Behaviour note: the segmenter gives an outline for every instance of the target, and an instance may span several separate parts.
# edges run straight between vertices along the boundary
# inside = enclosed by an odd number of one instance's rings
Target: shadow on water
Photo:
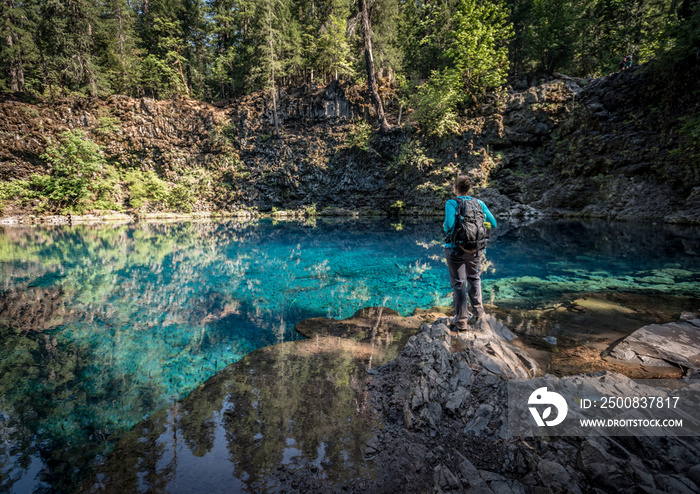
[[[300,320],[316,317],[346,318],[362,307],[385,305],[406,316],[416,307],[448,306],[450,289],[443,260],[439,218],[413,220],[319,220],[308,222],[197,222],[49,227],[0,227],[0,421],[4,436],[0,451],[5,463],[0,470],[0,491],[71,491],[131,427],[155,412],[171,406],[225,366],[262,347],[299,339],[292,329]],[[552,309],[565,296],[582,292],[597,292],[696,297],[700,296],[700,232],[696,229],[662,225],[564,221],[544,221],[527,225],[501,224],[487,252],[483,270],[485,298],[507,309]],[[293,437],[290,453],[301,440]]]

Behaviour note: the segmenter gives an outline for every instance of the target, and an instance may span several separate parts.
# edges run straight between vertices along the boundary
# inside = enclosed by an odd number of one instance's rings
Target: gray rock
[[[461,485],[457,478],[444,464],[440,464],[434,468],[434,483],[445,492],[448,492],[457,490],[461,490]]]
[[[656,474],[655,479],[657,484],[660,489],[665,492],[672,492],[675,494],[695,494],[699,492],[696,484],[686,478],[661,474]]]
[[[700,331],[697,326],[687,321],[682,321],[675,323],[655,324],[644,326],[625,338],[610,352],[611,356],[620,360],[641,362],[650,365],[669,365],[668,362],[692,369],[700,369]]]
[[[453,412],[457,410],[462,404],[464,400],[469,394],[469,390],[464,387],[459,387],[455,392],[451,394],[446,404],[445,403],[445,408]]]
[[[454,450],[455,458],[464,483],[468,489],[466,492],[477,494],[492,494],[492,491],[481,477],[479,472],[469,460],[456,450]]]
[[[484,430],[487,426],[491,419],[491,414],[493,410],[493,406],[487,403],[482,403],[477,410],[473,417],[465,426],[465,432],[470,431],[478,434]]]
[[[697,485],[700,485],[700,464],[693,466],[689,469],[687,473],[687,477]]]
[[[509,483],[505,481],[494,481],[489,483],[490,488],[494,494],[515,494],[515,491],[511,487]]]
[[[536,87],[530,87],[525,95],[524,103],[527,104],[537,103],[539,100]]]
[[[571,494],[581,494],[581,490],[564,467],[559,463],[553,461],[543,460],[538,464],[537,471],[539,477],[544,485],[550,488],[553,492],[557,492]]]
[[[620,464],[621,462],[607,452],[604,445],[596,439],[587,439],[582,445],[579,453],[578,462],[579,467],[593,485],[597,485],[615,489],[621,489],[632,487],[635,483],[629,476],[625,474],[624,464]]]

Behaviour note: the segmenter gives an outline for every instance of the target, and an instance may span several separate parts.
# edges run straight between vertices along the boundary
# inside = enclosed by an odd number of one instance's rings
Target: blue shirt
[[[446,202],[445,209],[445,218],[443,226],[443,230],[446,232],[450,232],[454,225],[455,217],[458,206],[456,199],[451,199]],[[485,216],[485,221],[490,222],[492,228],[496,228],[497,224],[496,220],[483,201],[476,199],[480,205]],[[471,200],[472,196],[458,196],[463,200]],[[451,248],[455,245],[451,243],[445,243],[445,248]]]

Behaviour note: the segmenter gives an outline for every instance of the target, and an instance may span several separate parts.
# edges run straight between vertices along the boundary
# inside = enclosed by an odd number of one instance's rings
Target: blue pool
[[[222,368],[257,348],[299,338],[292,329],[299,320],[321,316],[345,319],[364,306],[384,305],[408,315],[416,308],[450,304],[450,291],[440,235],[441,218],[414,220],[310,220],[305,222],[239,221],[153,223],[52,227],[0,227],[0,491],[70,491],[125,432],[145,417],[179,399]],[[504,223],[495,233],[483,264],[484,301],[518,309],[545,306],[567,295],[580,292],[617,291],[700,297],[700,228],[642,224],[545,220],[520,226]]]

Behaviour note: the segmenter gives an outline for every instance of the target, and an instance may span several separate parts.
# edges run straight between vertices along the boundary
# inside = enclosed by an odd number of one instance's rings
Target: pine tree
[[[401,7],[398,0],[375,0],[371,9],[371,24],[373,28],[372,36],[373,56],[380,78],[386,74],[390,82],[394,79],[396,74],[400,73],[403,60],[403,55],[399,36],[401,19]]]
[[[351,75],[353,71],[349,62],[350,54],[350,48],[346,34],[347,28],[347,22],[346,17],[341,11],[337,14],[331,14],[326,22],[321,28],[316,47],[317,51],[316,56],[317,65],[325,72],[327,70],[333,79],[338,80],[339,75]]]
[[[137,40],[135,31],[136,23],[135,13],[125,0],[106,0],[103,4],[96,36],[96,43],[100,58],[99,62],[109,81],[112,91],[124,94],[137,94],[137,89],[135,85],[139,62],[136,44]]]
[[[253,87],[258,86],[269,92],[272,104],[272,114],[275,131],[275,136],[279,136],[279,119],[277,109],[277,78],[282,77],[284,67],[282,58],[283,48],[282,33],[279,28],[289,22],[289,15],[288,5],[282,0],[261,0],[257,3],[253,28],[251,33],[253,50],[249,83]]]
[[[247,62],[249,54],[247,43],[249,39],[247,35],[253,5],[250,0],[213,0],[210,5],[210,11],[212,16],[211,33],[214,50],[212,62],[212,80],[213,92],[223,99],[244,93],[244,82],[247,78],[250,66]]]
[[[68,90],[79,90],[86,89],[90,95],[96,95],[99,87],[102,87],[102,76],[94,54],[94,31],[98,22],[95,6],[84,0],[46,0],[40,4],[40,21],[38,27],[38,43],[44,69],[44,76],[49,85],[54,81],[60,85],[64,94]]]
[[[21,2],[17,0],[2,0],[3,12],[0,22],[0,59],[4,61],[3,77],[10,91],[25,91],[25,74],[27,67],[36,57],[36,48],[32,36],[32,32],[35,28],[33,12],[34,5],[29,2]]]

